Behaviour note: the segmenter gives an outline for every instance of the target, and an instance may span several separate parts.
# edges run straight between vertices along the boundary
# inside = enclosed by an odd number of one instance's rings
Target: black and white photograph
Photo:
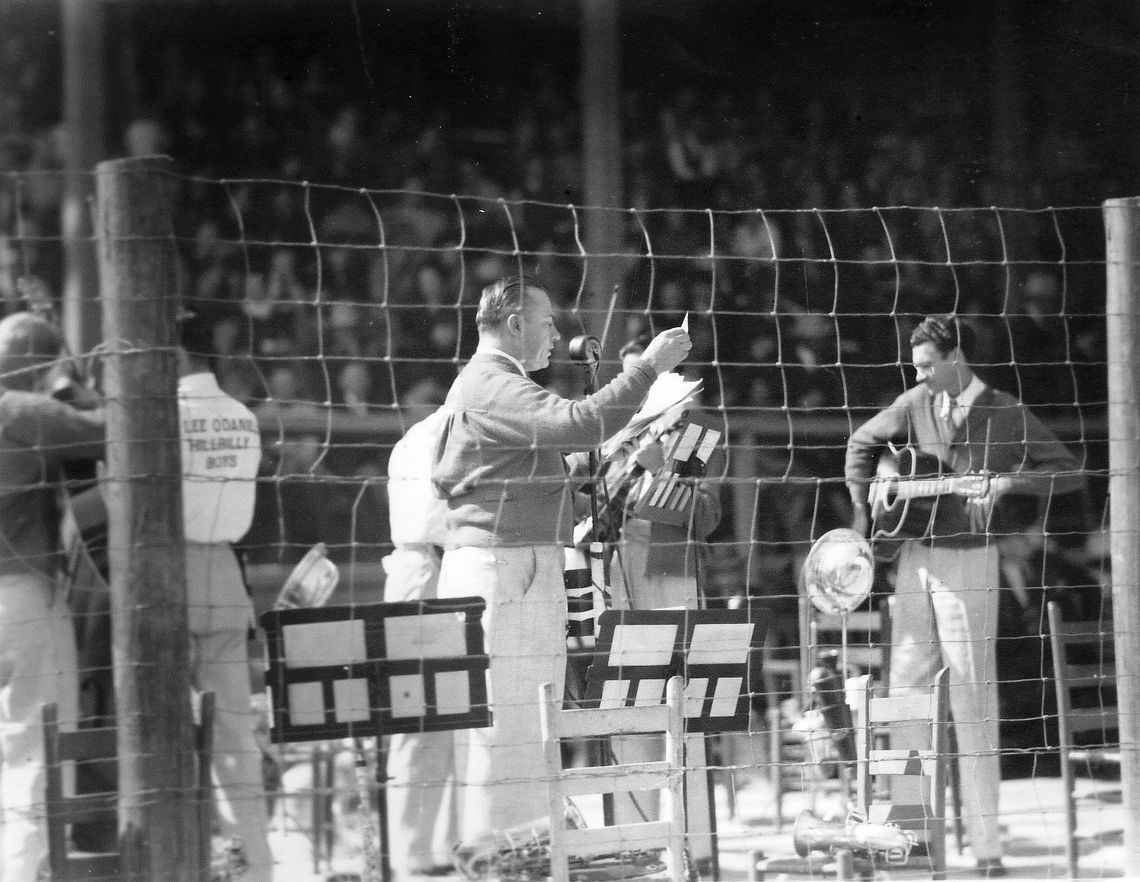
[[[542,882],[1140,878],[1140,689],[1114,662],[1140,652],[1140,5],[1115,0],[0,0],[0,882]]]

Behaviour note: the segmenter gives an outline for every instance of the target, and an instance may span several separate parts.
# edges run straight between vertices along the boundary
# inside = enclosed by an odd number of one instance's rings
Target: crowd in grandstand
[[[260,368],[236,359],[228,367],[227,385],[251,401],[271,395],[271,375],[290,369],[298,400],[343,404],[354,413],[371,406],[435,402],[474,342],[470,326],[456,328],[456,309],[508,265],[516,243],[554,290],[574,294],[581,272],[572,213],[556,206],[582,201],[579,119],[572,89],[554,70],[537,66],[527,102],[473,129],[470,115],[446,102],[421,112],[382,107],[330,79],[319,55],[286,63],[267,50],[214,67],[194,63],[172,43],[151,78],[153,106],[122,133],[121,151],[170,153],[185,173],[178,212],[189,298],[216,315],[218,342],[226,354],[250,354]],[[656,316],[713,309],[693,361],[724,365],[723,404],[743,407],[871,405],[898,389],[897,368],[887,389],[859,365],[896,365],[900,354],[893,319],[949,309],[995,317],[1029,312],[1082,314],[1097,297],[1062,278],[1055,267],[1064,237],[1089,236],[1088,224],[1063,216],[1021,217],[924,209],[998,204],[995,180],[979,162],[972,127],[939,125],[962,109],[939,108],[939,117],[917,101],[878,127],[861,91],[790,106],[767,89],[683,87],[652,100],[631,90],[625,100],[627,205],[643,211],[631,215],[627,232],[629,309],[652,308]],[[13,34],[2,47],[0,171],[60,170],[62,132],[41,111],[45,62]],[[6,181],[0,212],[4,264],[0,288],[7,310],[19,302],[13,277],[30,271],[58,281],[54,249],[39,242],[58,228],[59,177],[31,174]],[[1056,145],[1041,145],[1040,170],[1030,180],[1049,180],[1051,204],[1096,204],[1098,181],[1074,142],[1063,145],[1067,163],[1055,174]],[[1094,362],[1100,359],[1096,334],[1074,318],[1068,350],[1045,354]],[[1009,362],[1007,323],[994,318],[986,361]],[[1042,261],[1007,277],[1005,261]],[[657,255],[650,289],[646,241]],[[752,367],[788,365],[780,378]],[[359,187],[400,191],[361,198]],[[223,178],[252,180],[219,188],[207,182]],[[327,380],[310,356],[329,358]]]
[[[919,101],[876,115],[872,96],[857,89],[794,103],[766,88],[701,85],[644,95],[631,86],[624,103],[627,225],[625,311],[610,333],[625,337],[693,315],[691,364],[705,377],[707,405],[747,414],[871,407],[892,398],[910,379],[904,343],[915,315],[954,310],[979,317],[982,365],[1030,404],[1103,403],[1102,275],[1083,273],[1079,263],[1103,241],[1097,209],[1032,213],[936,209],[998,204],[996,180],[979,156],[976,127],[944,124],[964,108],[929,108]],[[212,320],[222,386],[267,419],[308,426],[320,436],[327,407],[354,416],[437,405],[474,344],[474,300],[482,285],[523,265],[569,301],[579,289],[583,265],[572,204],[583,200],[580,120],[573,85],[556,68],[536,65],[517,102],[472,111],[445,99],[430,108],[386,107],[328,74],[326,55],[286,59],[268,49],[208,66],[172,41],[147,77],[149,102],[116,140],[119,154],[168,153],[180,169],[177,221],[185,300]],[[18,278],[38,275],[59,292],[59,199],[63,131],[44,108],[48,77],[42,54],[16,32],[0,48],[0,168],[0,182],[0,302],[5,313],[23,306]],[[1097,205],[1105,176],[1083,158],[1076,140],[1043,144],[1029,157],[1031,181],[1048,181],[1050,190],[1029,193],[1031,204]],[[332,461],[303,433],[276,447],[275,474],[313,476],[323,468],[364,478],[378,469],[366,456]],[[761,448],[759,468],[775,475],[836,477],[835,463],[788,462],[786,450]],[[573,394],[577,375],[565,363],[549,371],[547,382]]]

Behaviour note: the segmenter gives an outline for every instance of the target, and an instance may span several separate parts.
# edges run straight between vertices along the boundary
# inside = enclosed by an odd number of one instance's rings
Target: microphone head
[[[599,340],[595,337],[587,335],[580,335],[573,338],[568,345],[568,350],[571,360],[590,364],[599,362],[601,354],[601,345]]]

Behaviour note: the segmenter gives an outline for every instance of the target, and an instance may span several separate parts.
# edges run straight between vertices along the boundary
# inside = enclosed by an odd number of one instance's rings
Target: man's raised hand
[[[649,343],[641,357],[642,361],[646,362],[654,368],[658,375],[671,370],[685,360],[692,346],[689,334],[681,328],[673,328],[661,332]]]

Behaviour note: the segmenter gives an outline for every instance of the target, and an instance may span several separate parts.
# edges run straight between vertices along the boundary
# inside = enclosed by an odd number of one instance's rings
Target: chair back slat
[[[632,850],[662,849],[669,846],[672,835],[672,825],[666,821],[652,821],[612,826],[567,830],[565,840],[565,845],[569,853],[579,857],[590,857]]]
[[[669,714],[667,705],[658,705],[594,709],[572,709],[562,711],[557,721],[559,737],[569,738],[598,737],[631,734],[665,732],[669,725]]]
[[[629,792],[656,789],[668,786],[672,772],[667,762],[624,763],[620,767],[610,766],[582,767],[564,770],[562,787],[566,796]]]
[[[931,752],[911,750],[871,750],[867,761],[869,774],[889,776],[915,776],[934,777],[935,765],[940,759]]]
[[[932,720],[934,715],[933,694],[916,695],[874,697],[870,698],[870,719],[876,724],[886,724],[900,722]]]

